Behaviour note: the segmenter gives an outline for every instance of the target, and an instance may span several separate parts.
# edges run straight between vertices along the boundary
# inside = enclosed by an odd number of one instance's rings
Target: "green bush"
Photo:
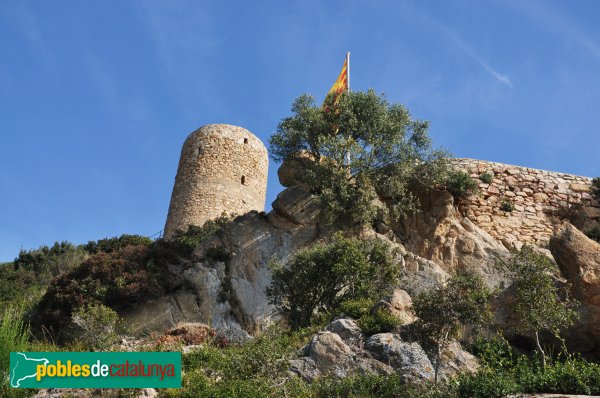
[[[482,182],[486,184],[491,184],[493,181],[494,175],[490,173],[484,173],[479,176],[479,177]]]
[[[467,196],[478,192],[478,183],[466,173],[462,171],[456,171],[452,170],[454,171],[449,172],[447,179],[445,183],[446,190],[450,192],[455,199],[458,200]]]
[[[457,381],[459,397],[503,397],[510,394],[554,393],[559,394],[579,394],[594,395],[600,393],[600,365],[572,355],[563,355],[557,358],[550,358],[544,367],[536,355],[529,357],[522,355],[516,357],[508,353],[509,349],[504,341],[483,341],[476,343],[480,348],[475,351],[482,361],[482,368],[475,374],[465,374],[458,377]]]
[[[4,308],[0,316],[0,391],[3,396],[10,389],[8,380],[9,376],[8,372],[10,359],[10,352],[23,351],[27,351],[29,331],[29,327],[23,323],[23,319],[22,308],[18,306],[9,306]]]
[[[573,325],[578,318],[577,302],[569,297],[569,286],[558,286],[555,278],[560,275],[557,267],[545,254],[541,253],[530,246],[524,245],[520,251],[514,252],[508,260],[502,263],[506,275],[512,282],[514,292],[512,301],[510,305],[516,324],[516,331],[525,335],[534,335],[537,349],[544,364],[546,359],[546,354],[541,345],[539,335],[543,331],[550,332],[559,339],[560,331]]]
[[[176,231],[173,237],[167,241],[162,241],[163,244],[168,246],[176,251],[182,257],[189,258],[196,246],[225,225],[232,221],[232,216],[224,215],[221,216],[206,222],[201,226],[189,225],[187,230],[185,232],[180,230]]]
[[[227,262],[230,258],[231,254],[229,252],[225,247],[221,246],[216,246],[218,247],[212,247],[206,250],[205,257],[207,259],[220,262]]]
[[[278,307],[288,320],[293,329],[309,326],[314,316],[338,312],[341,304],[346,301],[384,294],[392,288],[399,272],[399,264],[393,260],[393,250],[387,245],[378,241],[367,242],[352,238],[345,238],[338,233],[329,244],[319,244],[297,252],[286,265],[275,262],[270,264],[273,274],[272,286],[266,290],[271,303]]]
[[[514,205],[510,200],[506,199],[503,199],[500,206],[500,210],[507,212],[511,212],[514,211]]]
[[[586,236],[598,242],[600,242],[600,223],[595,223],[594,225],[586,229],[585,232]]]
[[[504,338],[492,339],[477,337],[475,340],[473,347],[473,354],[479,358],[485,366],[495,369],[504,369],[512,367],[514,364],[514,357],[510,345]]]
[[[461,375],[458,379],[458,397],[465,398],[503,398],[509,395],[521,392],[521,388],[511,374],[509,374],[495,370],[484,369],[478,372],[474,375]]]
[[[72,340],[79,341],[84,344],[87,349],[95,351],[107,350],[117,339],[116,327],[119,320],[118,314],[113,310],[101,304],[96,305],[92,304],[80,307],[73,312],[71,319],[73,324],[72,332]]]
[[[112,253],[100,252],[92,256],[71,272],[62,275],[52,281],[36,308],[36,326],[44,325],[46,329],[58,333],[66,325],[65,320],[69,320],[74,309],[91,304],[101,304],[111,307],[125,308],[141,300],[161,296],[165,291],[165,284],[169,283],[167,263],[151,263],[152,267],[147,266],[151,259],[151,248],[143,246],[129,246]]]
[[[137,246],[141,245],[148,246],[153,242],[150,238],[138,235],[132,235],[124,234],[118,237],[107,238],[96,241],[90,241],[82,247],[91,254],[95,254],[100,252],[109,253],[115,252],[129,246]]]
[[[591,192],[593,196],[597,199],[600,199],[600,177],[597,177],[592,180],[591,188]]]
[[[337,312],[333,314],[332,318],[341,315],[345,315],[357,319],[369,315],[371,310],[376,302],[374,298],[370,297],[362,297],[357,299],[351,300],[347,300],[341,303]]]
[[[402,324],[402,320],[385,309],[383,308],[379,308],[372,314],[364,315],[358,319],[358,325],[366,335],[371,335],[379,333],[384,333],[393,331]]]
[[[25,251],[21,250],[18,256],[13,263],[16,270],[21,268],[32,271],[37,274],[43,274],[51,276],[55,276],[62,272],[68,271],[81,263],[87,256],[84,249],[80,246],[76,246],[69,242],[64,241],[62,242],[55,242],[52,247],[42,246],[37,249]]]

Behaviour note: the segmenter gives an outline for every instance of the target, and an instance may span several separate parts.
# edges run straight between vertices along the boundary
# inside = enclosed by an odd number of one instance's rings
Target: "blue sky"
[[[351,51],[351,85],[356,90],[372,88],[407,106],[416,118],[430,120],[433,140],[457,155],[590,176],[600,175],[600,37],[599,1],[500,1],[466,0],[444,1],[122,1],[49,1],[1,0],[0,9],[0,260],[12,260],[21,248],[29,249],[65,239],[77,243],[128,233],[151,235],[163,228],[182,143],[189,133],[207,123],[227,123],[246,127],[266,142],[281,118],[288,115],[292,100],[306,91],[321,100],[339,73],[346,51]],[[267,210],[281,188],[276,179],[277,164],[270,163]]]

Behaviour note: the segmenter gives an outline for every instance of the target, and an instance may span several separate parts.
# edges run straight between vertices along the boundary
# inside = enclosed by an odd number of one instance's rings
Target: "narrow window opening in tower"
[[[245,176],[242,176],[241,179],[241,184],[244,185],[245,185],[246,181]]]
[[[202,153],[202,147],[199,147],[197,151],[197,156],[200,156]]]
[[[244,144],[248,144],[248,138],[244,138]]]

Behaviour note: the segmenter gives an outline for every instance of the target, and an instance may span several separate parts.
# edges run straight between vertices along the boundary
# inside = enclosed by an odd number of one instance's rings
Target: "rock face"
[[[299,250],[329,236],[333,231],[321,222],[320,200],[309,193],[306,187],[295,185],[281,192],[273,204],[273,210],[267,215],[253,211],[237,218],[204,241],[193,252],[199,260],[192,264],[174,267],[172,274],[179,278],[178,288],[163,297],[140,304],[121,313],[134,332],[164,331],[181,322],[204,322],[221,333],[226,330],[232,340],[241,342],[279,317],[275,309],[269,305],[265,291],[272,281],[268,263],[273,260],[284,260]],[[444,282],[457,269],[470,269],[480,273],[491,286],[497,286],[501,280],[495,268],[497,256],[508,255],[508,250],[482,230],[459,214],[450,195],[444,192],[435,192],[423,200],[424,212],[399,224],[393,224],[384,219],[377,220],[381,233],[371,230],[363,231],[361,238],[384,240],[397,248],[401,254],[398,259],[403,270],[401,287],[405,292],[397,292],[380,303],[392,312],[403,313],[404,322],[412,322],[412,316],[404,310],[410,303],[409,294],[415,294]],[[227,262],[216,261],[207,256],[212,248],[219,248],[230,254]]]
[[[574,343],[580,351],[587,351],[600,346],[600,244],[590,239],[570,224],[565,224],[557,230],[555,235],[550,241],[550,249],[564,276],[572,285],[573,294],[583,305],[581,311],[581,324],[578,329],[578,333],[570,339],[577,339]]]
[[[273,205],[273,211],[266,215],[253,211],[235,219],[197,247],[194,253],[201,261],[194,263],[186,269],[172,272],[182,277],[181,287],[165,296],[139,305],[121,314],[135,333],[152,330],[163,331],[181,322],[203,322],[218,330],[229,330],[233,338],[243,340],[251,333],[270,323],[278,316],[273,307],[269,305],[265,291],[272,281],[268,265],[271,260],[285,258],[318,238],[319,207],[318,199],[299,187],[293,187],[282,192]],[[231,257],[226,263],[212,260],[206,256],[206,252],[213,247],[223,247]]]

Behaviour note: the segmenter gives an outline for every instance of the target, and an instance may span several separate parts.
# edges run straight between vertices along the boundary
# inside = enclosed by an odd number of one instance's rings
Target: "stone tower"
[[[254,135],[244,128],[223,124],[212,124],[201,127],[189,135],[183,145],[163,236],[169,240],[177,230],[187,230],[189,225],[201,225],[205,222],[226,213],[243,214],[252,210],[263,211],[265,206],[268,164],[267,150],[262,142]]]

